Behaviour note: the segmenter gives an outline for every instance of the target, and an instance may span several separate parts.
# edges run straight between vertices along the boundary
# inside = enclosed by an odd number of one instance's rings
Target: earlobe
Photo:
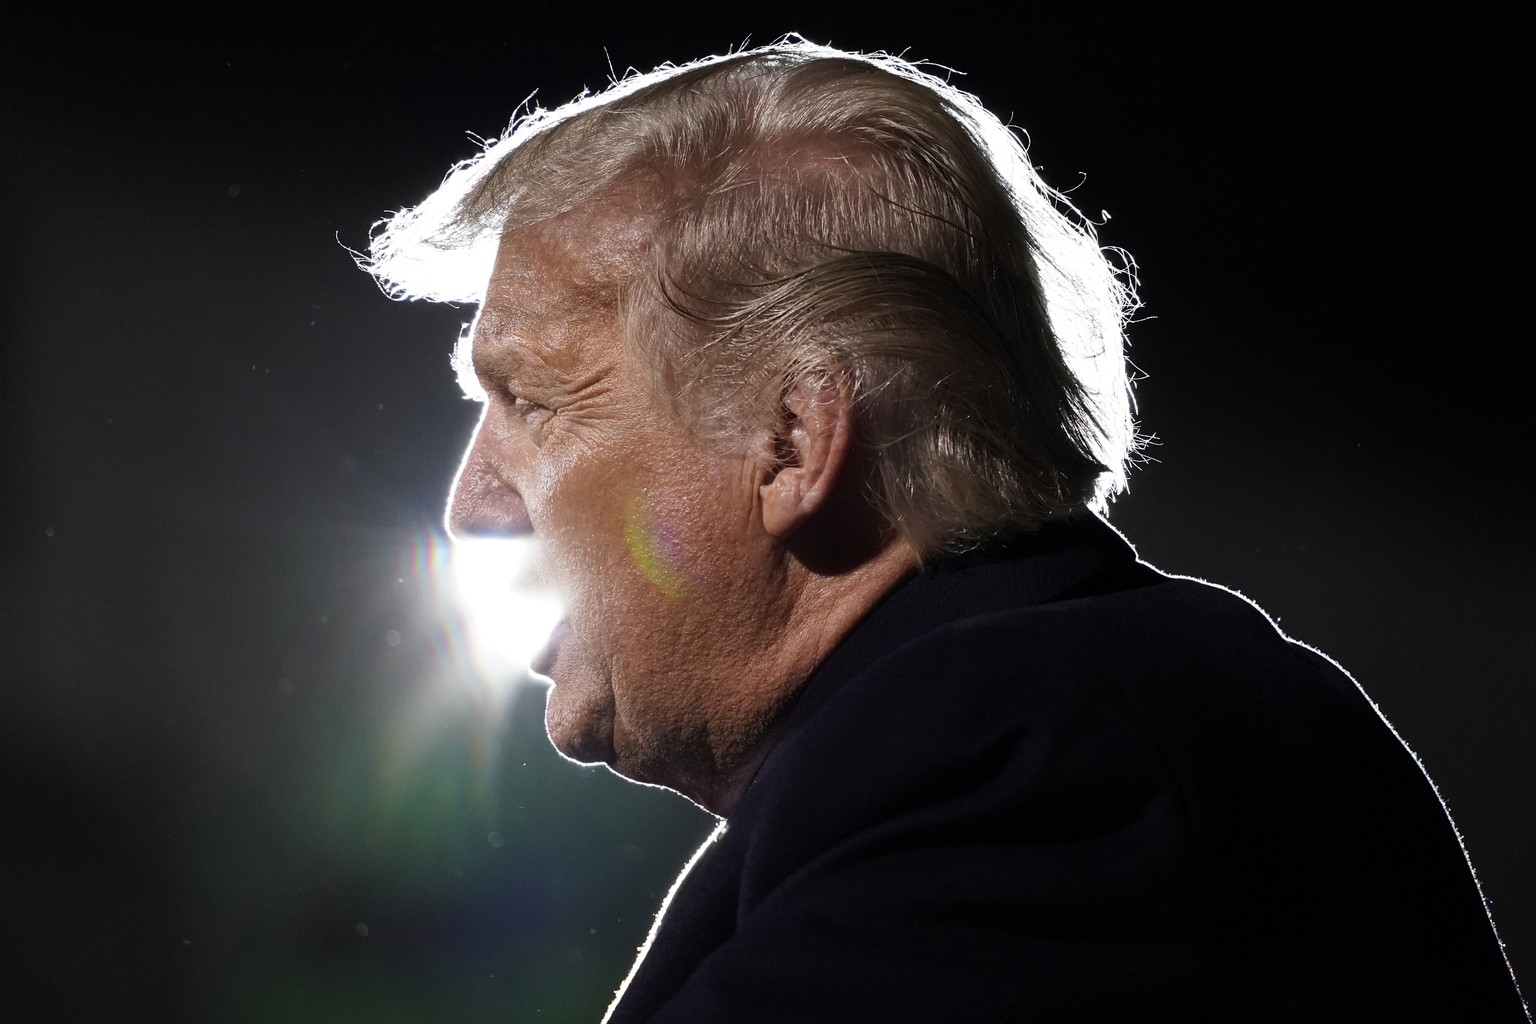
[[[851,402],[846,380],[841,374],[807,374],[792,384],[784,397],[773,441],[774,465],[759,489],[764,529],[770,535],[784,540],[790,537],[826,505],[847,464],[852,443]]]

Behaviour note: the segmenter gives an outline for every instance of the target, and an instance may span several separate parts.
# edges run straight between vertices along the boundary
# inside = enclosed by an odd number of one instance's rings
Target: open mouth
[[[450,550],[453,590],[462,613],[468,640],[480,674],[487,680],[513,680],[553,663],[553,635],[565,614],[555,594],[530,579],[529,565],[538,548],[529,538],[476,538],[456,541]]]

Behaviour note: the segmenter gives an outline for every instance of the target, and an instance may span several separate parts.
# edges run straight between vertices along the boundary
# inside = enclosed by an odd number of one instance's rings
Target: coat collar
[[[998,540],[971,551],[937,560],[896,587],[859,622],[810,676],[778,728],[775,748],[758,771],[759,780],[769,772],[790,738],[858,671],[908,641],[941,625],[1006,609],[1023,608],[1117,588],[1154,571],[1138,561],[1134,550],[1122,535],[1096,514],[1085,511],[1032,533]],[[751,803],[750,787],[742,805]]]

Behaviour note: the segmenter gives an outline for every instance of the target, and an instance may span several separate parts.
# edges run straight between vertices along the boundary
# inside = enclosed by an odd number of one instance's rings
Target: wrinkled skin
[[[729,443],[696,441],[654,393],[641,349],[623,337],[617,302],[623,280],[648,264],[652,222],[628,200],[591,205],[505,236],[471,339],[475,372],[485,396],[485,409],[454,486],[447,518],[454,535],[531,534],[541,542],[540,573],[563,595],[568,617],[534,667],[554,681],[545,718],[551,741],[565,755],[581,762],[602,762],[631,779],[673,787],[716,813],[728,813],[766,751],[774,722],[796,689],[847,629],[916,563],[907,551],[887,552],[875,571],[856,569],[831,577],[808,571],[795,556],[793,537],[821,509],[837,475],[835,460],[817,491],[784,469],[784,442],[768,426]]]

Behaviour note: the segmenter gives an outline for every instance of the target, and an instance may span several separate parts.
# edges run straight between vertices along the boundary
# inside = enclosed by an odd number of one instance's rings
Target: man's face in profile
[[[737,451],[696,442],[656,396],[640,348],[624,336],[619,303],[622,286],[649,246],[646,218],[614,216],[611,210],[584,208],[505,236],[472,335],[473,363],[486,406],[453,488],[448,521],[455,534],[531,535],[540,544],[539,571],[563,596],[567,617],[533,667],[553,680],[546,723],[554,746],[574,760],[606,762],[630,778],[669,785],[705,803],[718,745],[751,730],[722,692],[719,680],[752,672],[752,656],[771,626],[762,598],[771,583],[768,546],[753,525],[758,463],[740,444]]]

